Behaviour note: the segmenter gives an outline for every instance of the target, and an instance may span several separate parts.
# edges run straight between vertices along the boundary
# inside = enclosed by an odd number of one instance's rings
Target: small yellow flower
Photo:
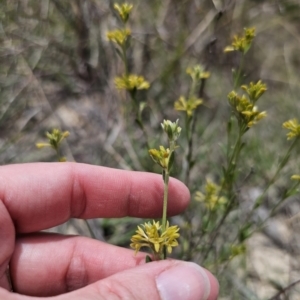
[[[210,180],[208,178],[205,187],[205,194],[199,191],[196,192],[195,199],[196,201],[203,202],[208,210],[214,211],[218,209],[223,207],[227,202],[226,198],[222,196],[220,196],[220,193],[221,187],[216,184]]]
[[[38,143],[37,142],[36,147],[40,149],[46,147],[51,147],[56,150],[58,150],[59,147],[61,142],[67,137],[69,136],[69,132],[68,131],[62,132],[58,129],[53,129],[51,133],[50,132],[46,132],[46,137],[47,137],[49,142],[47,143]]]
[[[260,80],[256,83],[251,82],[249,86],[246,85],[242,85],[241,87],[249,96],[250,100],[254,102],[254,103],[264,94],[267,89],[266,84],[262,83],[262,81]]]
[[[120,5],[118,4],[114,4],[114,8],[118,13],[121,19],[124,23],[126,23],[129,17],[129,15],[133,7],[133,5],[126,3],[124,3]]]
[[[170,255],[172,252],[172,247],[174,247],[178,246],[178,242],[177,239],[179,238],[180,234],[178,233],[179,231],[179,227],[177,226],[170,226],[169,228],[169,222],[167,222],[166,228],[164,232],[161,235],[161,236],[163,240],[163,245],[167,247],[167,251]]]
[[[238,51],[243,53],[244,55],[250,49],[252,42],[255,36],[255,28],[245,28],[244,30],[244,34],[243,36],[239,36],[235,35],[233,38],[232,44],[224,49],[224,52]]]
[[[123,89],[131,91],[136,89],[137,90],[148,89],[150,86],[149,82],[145,80],[143,76],[133,75],[135,74],[132,74],[128,75],[124,75],[121,77],[116,77],[115,80],[115,84],[117,89]]]
[[[202,79],[206,79],[210,77],[210,72],[205,71],[204,67],[201,65],[196,65],[192,68],[190,67],[186,69],[186,73],[189,74],[194,81],[198,81]]]
[[[163,169],[167,169],[168,167],[170,155],[170,149],[168,148],[166,149],[162,146],[160,146],[159,150],[157,149],[151,149],[150,148],[149,153],[154,162],[160,165]]]
[[[234,91],[233,91],[228,94],[228,100],[230,104],[233,109],[233,111],[237,118],[240,123],[245,125],[248,128],[252,127],[253,125],[257,123],[267,115],[265,111],[261,112],[257,110],[259,109],[255,106],[253,101],[251,101],[244,95],[240,96]]]
[[[283,123],[283,128],[290,130],[287,134],[287,139],[289,140],[295,137],[299,137],[300,135],[300,124],[299,124],[297,119],[295,118],[293,119],[292,119]]]
[[[186,101],[185,97],[181,96],[174,104],[174,109],[178,111],[185,111],[190,118],[192,116],[194,111],[197,107],[203,103],[203,101],[202,100],[195,97],[192,97],[187,100]]]
[[[249,42],[251,43],[255,37],[255,27],[251,27],[253,28],[246,28],[244,29],[245,39]]]
[[[125,28],[126,29],[119,29],[107,32],[107,36],[108,40],[113,42],[120,46],[121,48],[127,42],[130,35],[131,35],[131,31],[129,29]]]
[[[142,247],[149,247],[154,253],[155,257],[159,257],[162,253],[165,246],[169,254],[172,252],[172,247],[176,247],[178,245],[177,238],[179,238],[179,230],[178,226],[169,226],[169,222],[167,222],[165,231],[161,233],[161,227],[160,223],[153,220],[152,225],[150,222],[142,224],[136,231],[136,234],[132,236],[131,241],[130,247],[134,249],[136,254]]]

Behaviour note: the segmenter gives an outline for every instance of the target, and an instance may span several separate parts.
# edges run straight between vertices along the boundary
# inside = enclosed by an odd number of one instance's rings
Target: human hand
[[[38,163],[34,164],[0,166],[0,299],[13,300],[28,300],[33,298],[20,295],[25,295],[42,297],[59,295],[54,299],[145,299],[182,300],[217,299],[218,284],[215,278],[207,271],[192,263],[173,260],[166,260],[145,264],[145,254],[139,253],[135,256],[132,250],[121,248],[88,238],[35,232],[61,224],[71,218],[124,217],[128,216],[153,218],[161,216],[162,204],[163,184],[159,175],[139,172],[132,172],[74,163]],[[170,179],[168,215],[178,214],[188,205],[189,193],[186,187],[176,179]],[[10,293],[6,272],[8,264],[15,293]]]

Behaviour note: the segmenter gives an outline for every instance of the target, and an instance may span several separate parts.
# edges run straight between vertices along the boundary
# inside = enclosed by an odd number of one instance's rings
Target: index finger
[[[161,216],[163,200],[163,183],[161,175],[142,172],[127,171],[76,163],[35,163],[31,164],[10,165],[0,167],[0,197],[7,209],[15,225],[16,231],[23,233],[46,229],[60,224],[72,218],[123,217],[128,216],[152,218]],[[185,185],[175,179],[171,179],[169,183],[169,191],[168,214],[173,215],[178,214],[187,207],[189,199],[189,192]]]

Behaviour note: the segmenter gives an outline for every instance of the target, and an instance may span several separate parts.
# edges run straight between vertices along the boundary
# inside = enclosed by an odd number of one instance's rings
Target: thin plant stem
[[[96,239],[96,237],[90,225],[87,220],[84,219],[84,221],[87,227],[90,234],[91,238]]]
[[[240,151],[239,151],[241,144],[241,139],[244,131],[243,131],[240,126],[239,134],[237,139],[232,153],[228,161],[227,169],[225,173],[225,177],[220,189],[219,196],[220,196],[223,190],[227,188],[227,195],[229,199],[229,203],[222,217],[219,222],[215,228],[211,233],[211,237],[209,241],[209,245],[203,257],[204,262],[207,258],[209,253],[212,249],[214,242],[219,234],[221,226],[223,225],[231,210],[234,205],[235,201],[235,195],[232,190],[233,182],[233,178],[232,174],[234,174]]]
[[[219,234],[220,232],[220,230],[219,230],[224,223],[227,217],[231,211],[231,210],[233,206],[234,201],[230,201],[230,204],[228,205],[226,210],[218,224],[214,230],[213,229],[212,235],[209,241],[209,245],[204,255],[203,256],[203,262],[207,259],[209,252],[212,250],[214,242]]]
[[[252,217],[257,208],[260,206],[267,192],[272,185],[276,180],[280,172],[286,164],[287,163],[290,156],[291,152],[295,146],[297,141],[299,141],[297,137],[290,146],[281,162],[280,163],[275,173],[272,177],[268,184],[261,195],[257,198],[254,205],[252,209],[248,215],[244,224],[248,225],[247,224]],[[287,198],[289,195],[289,193],[286,193],[287,197],[283,197],[272,209],[268,217],[258,225],[258,227],[250,232],[249,235],[250,236],[257,231],[263,227],[263,226],[267,221],[269,219],[273,216],[275,211],[279,205],[283,203]],[[238,238],[240,233],[240,230],[237,235],[235,237],[232,242],[234,243]],[[295,185],[291,190],[295,190],[300,183],[300,182],[296,184]]]
[[[188,187],[189,184],[190,178],[190,173],[192,165],[193,149],[193,136],[195,131],[196,125],[196,116],[197,108],[193,113],[192,117],[189,117],[186,113],[185,118],[186,135],[187,141],[187,156],[186,154],[187,167],[185,177],[185,183]],[[193,80],[192,85],[190,92],[190,97],[194,97],[198,83],[196,80]],[[199,97],[202,98],[203,96],[204,91],[204,87],[206,80],[202,78],[199,93]]]
[[[164,191],[163,206],[162,223],[162,232],[164,232],[166,228],[167,218],[167,212],[168,194],[168,190],[169,174],[167,170],[164,170]]]
[[[239,66],[238,72],[235,74],[234,83],[234,90],[236,90],[240,81],[242,69],[243,68],[245,55],[243,54],[241,58],[241,60]]]
[[[146,142],[146,143],[148,150],[151,148],[149,142],[148,134],[146,130],[145,129],[144,123],[143,123],[140,109],[139,104],[135,96],[135,92],[131,91],[129,93],[135,108],[136,112],[136,121],[138,125],[142,131],[144,135]]]
[[[127,57],[127,47],[126,45],[122,45],[121,50],[122,48],[122,58],[124,65],[125,75],[128,76],[129,72]]]
[[[280,172],[286,164],[288,162],[291,152],[295,146],[298,140],[298,138],[296,138],[291,145],[286,153],[284,157],[280,163],[275,173],[271,179],[261,195],[256,199],[254,207],[254,210],[260,206],[262,201],[271,185],[276,181],[278,176]]]
[[[282,289],[272,297],[267,300],[274,300],[279,299],[280,295],[284,294],[290,289],[296,285],[300,283],[300,279],[299,279],[295,281],[286,287]]]

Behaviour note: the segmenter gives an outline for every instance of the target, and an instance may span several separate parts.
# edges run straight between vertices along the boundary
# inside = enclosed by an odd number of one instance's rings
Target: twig
[[[276,300],[280,299],[278,297],[282,294],[283,294],[290,289],[299,283],[300,283],[300,279],[297,280],[281,290],[276,294],[272,297],[267,300]]]

